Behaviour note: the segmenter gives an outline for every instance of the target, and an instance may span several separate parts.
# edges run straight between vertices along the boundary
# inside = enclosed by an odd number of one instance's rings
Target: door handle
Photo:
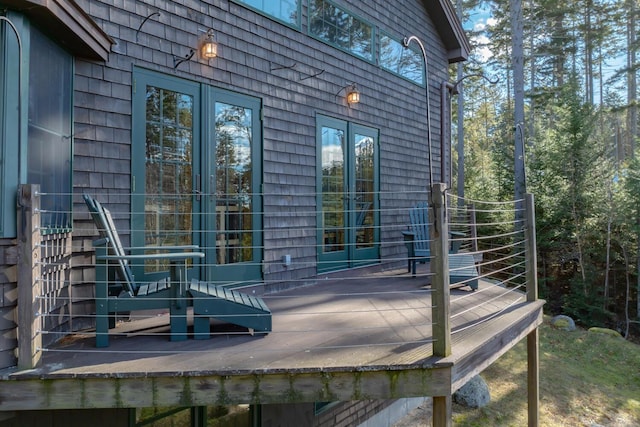
[[[196,196],[196,201],[200,201],[201,199],[202,192],[201,191],[200,174],[196,174],[195,181],[195,187],[194,192]]]

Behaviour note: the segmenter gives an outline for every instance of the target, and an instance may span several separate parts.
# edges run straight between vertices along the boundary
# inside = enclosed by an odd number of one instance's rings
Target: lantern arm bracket
[[[270,71],[274,71],[278,70],[289,69],[294,70],[299,63],[295,62],[290,65],[285,65],[275,64],[270,62]],[[299,79],[301,81],[321,75],[326,70],[322,69],[322,70],[314,72],[310,74],[298,71]]]

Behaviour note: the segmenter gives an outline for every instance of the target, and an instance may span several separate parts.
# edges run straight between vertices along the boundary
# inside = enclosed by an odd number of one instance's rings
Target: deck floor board
[[[403,271],[395,270],[366,277],[320,280],[316,284],[262,297],[272,311],[273,330],[270,334],[251,336],[243,329],[212,320],[212,339],[169,342],[168,313],[157,313],[152,317],[139,321],[122,323],[115,329],[108,348],[96,349],[90,333],[66,339],[44,353],[42,367],[37,370],[1,373],[4,380],[75,378],[119,378],[224,375],[246,375],[258,373],[263,377],[285,373],[307,373],[321,381],[319,372],[350,373],[357,371],[384,371],[400,369],[418,369],[464,364],[452,382],[466,378],[476,365],[483,368],[494,354],[502,354],[507,346],[516,345],[508,340],[495,341],[494,337],[521,337],[541,322],[541,302],[527,303],[525,295],[481,280],[479,290],[451,289],[452,356],[443,360],[432,357],[431,292],[423,277],[412,278]]]

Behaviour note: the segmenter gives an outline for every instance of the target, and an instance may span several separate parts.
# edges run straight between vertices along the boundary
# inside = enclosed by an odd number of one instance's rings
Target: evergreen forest
[[[640,0],[515,0],[471,1],[453,0],[473,48],[468,62],[451,67],[451,80],[457,89],[452,96],[452,140],[453,188],[470,200],[508,200],[519,199],[524,191],[535,196],[540,298],[547,299],[546,310],[549,314],[567,314],[585,327],[600,326],[617,330],[625,337],[637,342],[640,337],[640,171],[638,116],[638,15]]]

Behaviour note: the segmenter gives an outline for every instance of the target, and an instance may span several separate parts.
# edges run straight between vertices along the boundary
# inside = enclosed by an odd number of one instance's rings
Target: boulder
[[[453,394],[453,401],[463,406],[471,408],[480,408],[486,406],[490,401],[490,392],[487,383],[478,375],[476,375],[457,391]]]
[[[554,328],[566,331],[573,331],[577,328],[574,321],[571,317],[564,315],[557,315],[551,319],[551,324]]]
[[[592,327],[588,329],[589,332],[609,335],[614,337],[623,338],[621,334],[618,332],[614,330],[606,328],[598,327]]]

